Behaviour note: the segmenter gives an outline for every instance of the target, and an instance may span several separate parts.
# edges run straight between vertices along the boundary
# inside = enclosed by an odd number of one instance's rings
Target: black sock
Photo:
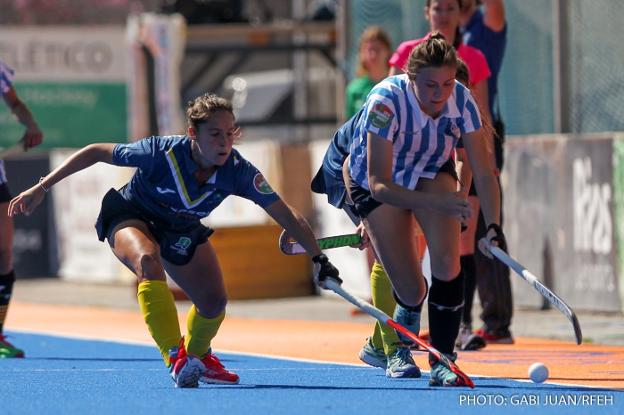
[[[453,354],[455,341],[457,337],[463,309],[464,283],[464,279],[461,271],[456,278],[451,281],[447,282],[438,279],[432,275],[432,283],[429,294],[428,308],[429,314],[429,327],[431,343],[436,349],[445,354]]]
[[[0,275],[0,333],[2,333],[3,327],[12,293],[13,286],[15,281],[15,275],[13,270],[7,274]]]
[[[427,298],[428,291],[429,289],[428,284],[426,279],[425,282],[425,294],[423,297],[423,299],[419,304],[415,305],[408,305],[406,304],[400,299],[395,290],[393,290],[393,295],[396,302],[402,307],[410,311],[418,312],[419,314],[422,310],[422,307],[424,303],[425,298]]]

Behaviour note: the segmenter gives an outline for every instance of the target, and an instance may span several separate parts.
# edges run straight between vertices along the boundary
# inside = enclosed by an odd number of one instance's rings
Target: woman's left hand
[[[485,236],[479,240],[478,246],[481,252],[488,258],[493,259],[493,257],[490,251],[490,246],[496,246],[503,250],[503,251],[507,251],[507,245],[505,236],[501,227],[497,224],[490,224],[487,229]]]
[[[325,285],[326,279],[331,279],[339,285],[343,282],[339,276],[339,272],[328,259],[325,254],[321,254],[311,259],[313,262],[319,266],[317,274],[315,277],[315,282],[320,288],[327,289]]]
[[[454,192],[452,193],[443,193],[432,195],[434,198],[431,206],[433,209],[448,215],[454,217],[463,222],[470,218],[472,214],[472,209],[468,201],[463,196],[462,192]]]
[[[45,195],[45,191],[40,184],[38,184],[24,191],[10,201],[8,209],[8,216],[14,217],[19,214],[30,215],[43,200]]]

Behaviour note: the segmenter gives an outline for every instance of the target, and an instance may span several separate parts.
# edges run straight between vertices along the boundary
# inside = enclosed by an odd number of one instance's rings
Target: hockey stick
[[[357,234],[347,234],[334,236],[317,239],[317,242],[322,250],[334,248],[358,245],[362,242],[361,236]],[[279,247],[282,252],[287,255],[305,254],[306,252],[302,245],[292,239],[284,230],[281,234],[279,240]]]
[[[512,258],[503,250],[496,246],[488,246],[489,251],[498,259],[507,266],[514,271],[546,299],[551,304],[557,308],[571,322],[573,326],[577,344],[582,344],[582,331],[578,320],[573,310],[560,298],[538,280],[538,278],[529,271],[522,265]]]
[[[333,280],[329,279],[324,282],[326,287],[374,318],[381,322],[386,324],[405,335],[421,347],[430,353],[439,360],[461,379],[465,385],[474,388],[474,384],[470,377],[463,372],[455,363],[450,360],[431,345],[421,339],[413,333],[393,320],[382,311],[348,292]]]

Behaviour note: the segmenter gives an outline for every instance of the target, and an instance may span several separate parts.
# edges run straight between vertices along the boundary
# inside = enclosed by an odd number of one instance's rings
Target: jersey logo
[[[173,190],[168,188],[162,188],[158,186],[157,185],[156,189],[160,194],[175,193],[173,194],[177,193]]]
[[[394,115],[389,107],[382,103],[376,103],[373,108],[370,114],[371,123],[375,127],[382,129],[387,127],[393,119]]]
[[[253,181],[254,187],[259,193],[264,194],[271,194],[275,192],[273,190],[270,186],[266,180],[261,173],[258,172],[255,176]]]

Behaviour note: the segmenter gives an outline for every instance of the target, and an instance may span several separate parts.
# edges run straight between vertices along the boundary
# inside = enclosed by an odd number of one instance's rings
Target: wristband
[[[45,187],[43,184],[43,182],[45,179],[45,177],[40,177],[39,182],[38,181],[39,186],[43,189],[45,193],[49,192],[50,189]]]

